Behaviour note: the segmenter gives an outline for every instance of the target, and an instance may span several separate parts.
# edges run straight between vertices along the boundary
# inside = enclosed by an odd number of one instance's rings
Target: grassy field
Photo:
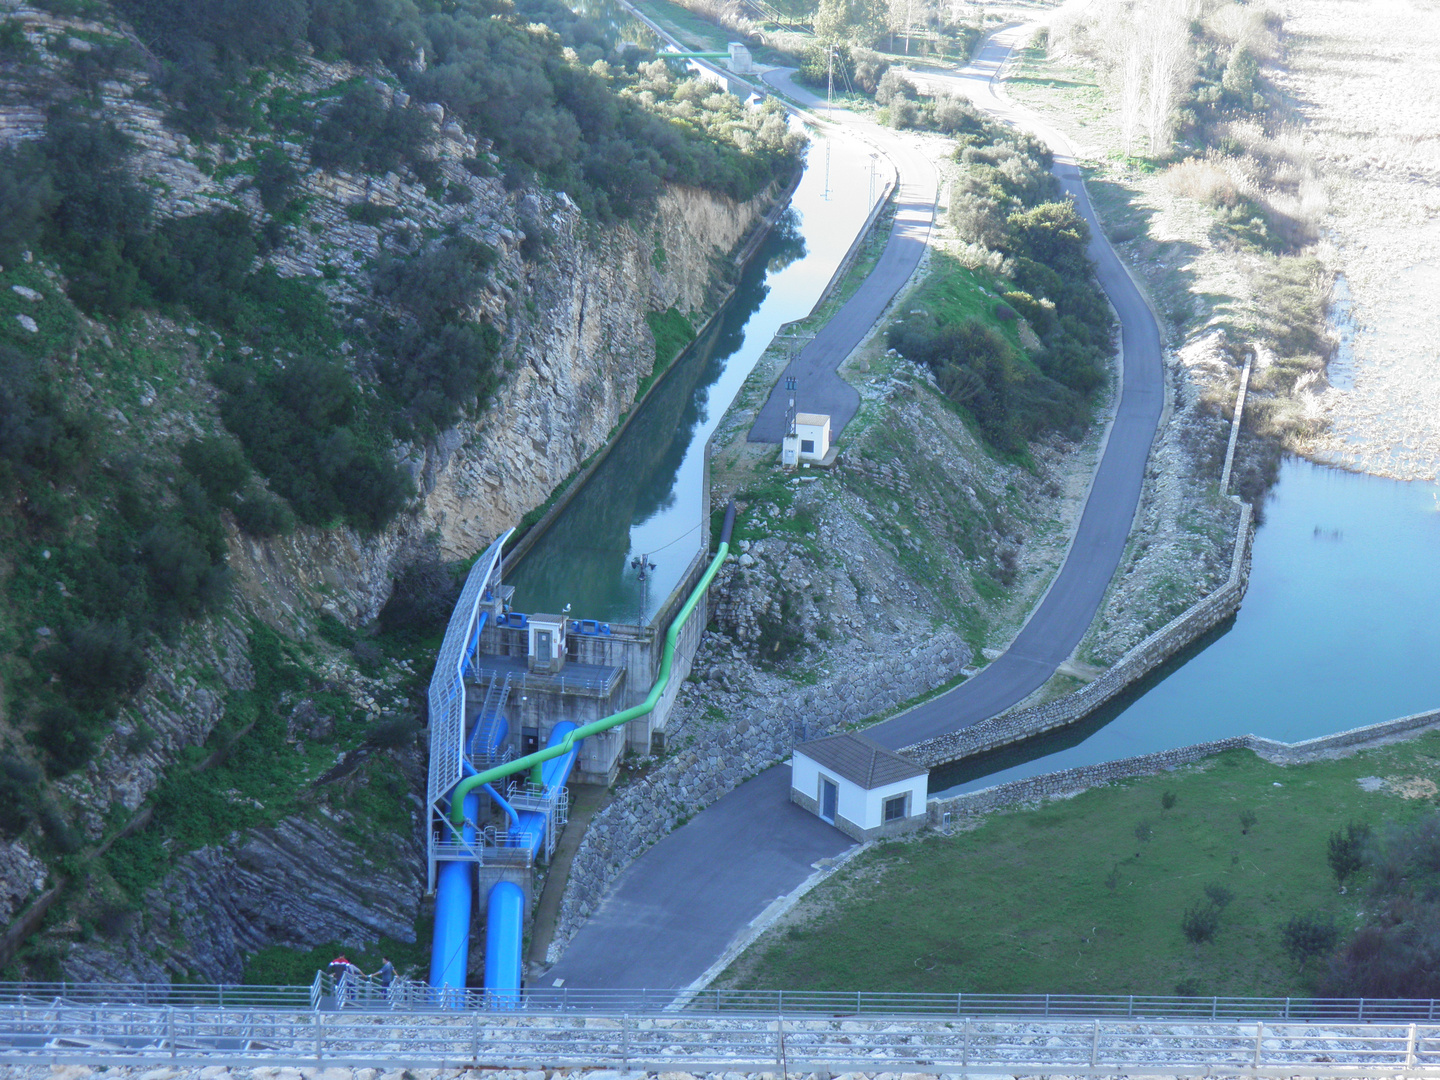
[[[1353,819],[1373,825],[1404,819],[1435,807],[1440,732],[1344,758],[1286,767],[1269,764],[1248,751],[1232,751],[1168,774],[1122,782],[1035,809],[991,814],[969,832],[881,845],[861,855],[815,891],[725,974],[722,984],[742,987],[884,991],[1302,995],[1310,992],[1309,975],[1281,947],[1281,928],[1293,915],[1317,912],[1334,918],[1345,936],[1366,904],[1363,882],[1341,895],[1326,863],[1327,837]],[[1207,905],[1206,886],[1229,890],[1213,942],[1192,946],[1180,928],[1186,909]],[[1250,813],[1255,823],[1244,832],[1241,815]],[[1167,791],[1175,797],[1167,810],[1161,800]]]

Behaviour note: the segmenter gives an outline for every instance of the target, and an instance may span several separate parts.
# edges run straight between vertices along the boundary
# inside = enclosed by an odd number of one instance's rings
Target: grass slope
[[[1341,759],[1281,768],[1247,751],[1229,752],[1174,772],[1111,785],[1031,810],[992,814],[967,833],[886,844],[862,855],[805,900],[787,923],[771,931],[724,976],[724,985],[825,990],[1162,994],[1305,995],[1320,959],[1303,972],[1281,949],[1281,927],[1294,915],[1315,912],[1333,916],[1345,937],[1366,905],[1363,887],[1340,895],[1326,861],[1327,836],[1348,821],[1402,820],[1434,805],[1440,732]],[[1218,885],[1232,892],[1213,942],[1197,947],[1188,942],[1180,926],[1185,910],[1206,902],[1205,886]],[[1372,775],[1392,781],[1381,790],[1367,792],[1355,781]],[[1257,819],[1242,833],[1241,815],[1249,810]],[[1170,810],[1161,805],[1166,791],[1176,795]]]

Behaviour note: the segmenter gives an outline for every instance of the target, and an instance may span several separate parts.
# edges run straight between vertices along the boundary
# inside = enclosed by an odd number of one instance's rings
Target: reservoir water
[[[640,612],[642,588],[632,561],[645,554],[656,565],[644,588],[644,618],[648,622],[678,583],[699,548],[702,535],[704,456],[706,443],[754,365],[783,324],[809,315],[872,208],[869,148],[846,138],[813,138],[805,171],[788,212],[747,265],[736,291],[711,325],[670,369],[588,481],[506,580],[514,586],[517,611],[561,611],[570,603],[572,617],[635,623]]]
[[[1252,734],[1293,742],[1440,707],[1440,484],[1401,482],[1348,473],[1292,459],[1285,461],[1255,537],[1250,583],[1238,614],[1096,716],[1079,725],[931,773],[931,794],[954,794],[1028,776],[1237,735]]]

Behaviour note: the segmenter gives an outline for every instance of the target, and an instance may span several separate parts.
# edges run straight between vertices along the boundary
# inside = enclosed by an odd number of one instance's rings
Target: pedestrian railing
[[[653,1015],[680,1011],[706,1015],[861,1017],[867,1016],[1122,1019],[1165,1019],[1199,1021],[1260,1021],[1440,1023],[1440,999],[1415,999],[1113,995],[1029,995],[737,990],[718,988],[695,991],[561,987],[533,987],[499,994],[476,988],[437,989],[399,976],[388,990],[373,979],[356,979],[347,984],[347,1003],[393,1010],[440,1010]],[[323,970],[309,987],[173,984],[56,982],[0,983],[0,1003],[131,1004],[156,1006],[289,1008],[329,1010],[339,1007],[337,978]]]
[[[874,1019],[719,1015],[537,1014],[489,1012],[281,1011],[258,1009],[196,1009],[18,1004],[0,1006],[0,1064],[214,1064],[257,1066],[362,1066],[540,1068],[612,1067],[627,1070],[773,1070],[781,1073],[850,1070],[927,1072],[1006,1071],[1179,1076],[1345,1076],[1440,1077],[1440,1027],[1410,1023],[1203,1022],[1113,1019],[924,1017]]]

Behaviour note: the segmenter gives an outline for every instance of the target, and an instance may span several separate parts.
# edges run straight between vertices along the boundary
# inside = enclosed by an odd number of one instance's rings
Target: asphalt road
[[[600,909],[575,936],[559,963],[538,982],[549,987],[558,978],[573,986],[678,989],[697,981],[771,901],[792,891],[814,870],[814,862],[849,848],[851,840],[788,802],[789,766],[781,764],[735,790],[641,856],[620,875]],[[1149,308],[1099,230],[1066,141],[1026,118],[1026,125],[1041,132],[1056,150],[1056,173],[1092,225],[1091,253],[1101,283],[1119,315],[1122,329],[1122,392],[1100,465],[1064,566],[1009,650],[974,677],[948,693],[867,731],[883,745],[897,748],[986,719],[1030,695],[1067,658],[1092,621],[1120,559],[1138,503],[1148,454],[1164,404],[1159,333]],[[1022,35],[1013,29],[991,39],[963,77],[924,73],[926,81],[942,79],[1005,119],[1019,114],[993,91],[992,77]]]
[[[792,360],[759,412],[747,438],[751,442],[780,444],[785,431],[787,399],[784,376],[797,378],[797,411],[830,415],[832,438],[838,435],[858,409],[859,393],[836,373],[836,368],[866,336],[899,290],[913,274],[927,246],[938,192],[938,177],[933,163],[914,147],[912,142],[846,110],[836,109],[832,119],[877,148],[895,163],[899,178],[895,216],[886,245],[876,266],[848,301]],[[766,73],[765,80],[795,101],[824,115],[825,101],[792,81],[787,70]],[[837,177],[835,182],[868,183],[868,173],[854,178]]]

